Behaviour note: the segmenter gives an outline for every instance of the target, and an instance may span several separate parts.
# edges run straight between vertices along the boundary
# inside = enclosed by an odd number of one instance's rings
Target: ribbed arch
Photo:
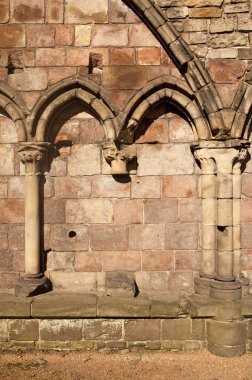
[[[110,139],[115,139],[117,135],[119,128],[116,120],[117,110],[104,93],[100,86],[88,79],[78,76],[76,77],[67,79],[52,87],[45,93],[35,106],[29,119],[29,130],[35,141],[48,141],[52,142],[54,134],[55,121],[63,112],[67,108],[71,107],[76,102],[83,106],[83,110],[89,112],[101,122],[105,129],[106,137]]]
[[[232,105],[232,109],[236,112],[235,115],[231,130],[231,136],[234,138],[242,138],[246,140],[250,139],[252,124],[252,84],[245,82],[240,85],[240,87],[237,92],[234,100]]]

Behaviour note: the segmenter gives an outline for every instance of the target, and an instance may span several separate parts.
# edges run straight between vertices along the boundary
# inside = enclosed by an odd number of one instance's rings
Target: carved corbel
[[[136,147],[133,143],[133,145],[127,145],[121,146],[119,150],[113,140],[106,140],[102,145],[103,153],[104,157],[106,160],[110,165],[112,169],[111,174],[114,175],[124,175],[128,174],[127,165],[127,163],[136,157]]]

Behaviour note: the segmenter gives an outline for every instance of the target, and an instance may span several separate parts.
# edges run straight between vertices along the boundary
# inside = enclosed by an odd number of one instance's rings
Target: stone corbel
[[[137,156],[136,151],[136,147],[133,143],[133,145],[127,145],[121,146],[119,150],[118,148],[113,140],[106,140],[102,145],[103,153],[104,157],[111,167],[111,174],[114,175],[127,175],[128,173],[127,167],[127,163],[132,160]]]

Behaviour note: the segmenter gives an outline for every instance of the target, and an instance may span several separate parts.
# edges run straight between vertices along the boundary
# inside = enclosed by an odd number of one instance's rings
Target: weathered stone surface
[[[140,270],[141,266],[141,255],[139,251],[105,251],[107,252],[103,252],[103,270],[106,271],[133,271]]]
[[[46,22],[49,23],[63,23],[64,15],[64,0],[46,0]]]
[[[238,81],[244,74],[245,73],[246,65],[244,62],[234,61],[229,60],[225,61],[213,60],[209,60],[207,65],[211,76],[215,83],[234,83]]]
[[[153,271],[151,272],[136,272],[136,279],[140,292],[158,291],[167,291],[168,289],[168,274],[167,272]]]
[[[114,223],[117,224],[138,224],[142,223],[143,217],[143,204],[141,200],[127,199],[117,199],[114,204]]]
[[[116,23],[134,23],[139,21],[139,20],[136,14],[125,4],[120,0],[110,0],[109,5],[109,22]]]
[[[74,252],[59,252],[50,251],[47,255],[47,270],[73,270],[74,254]]]
[[[180,318],[182,319],[166,319],[161,322],[161,330],[162,338],[165,340],[189,340],[190,338],[191,322],[189,319],[184,319]]]
[[[11,14],[11,21],[15,23],[43,23],[44,21],[44,3],[39,0],[14,0],[10,2],[11,8],[10,6]]]
[[[73,293],[92,292],[96,291],[96,273],[88,272],[83,273],[79,272],[71,272],[52,271],[50,274],[50,279],[53,285],[53,289],[58,290],[64,290]]]
[[[96,317],[96,294],[87,293],[89,294],[77,293],[71,294],[65,293],[53,292],[35,297],[32,304],[32,308],[31,313],[32,317],[47,318],[51,317],[58,318],[66,317],[70,318],[85,317]]]
[[[135,135],[136,143],[168,143],[169,138],[168,135],[168,125],[167,120],[163,119],[158,119],[154,120],[151,118],[146,120],[148,128],[144,131],[139,130],[137,135]]]
[[[47,88],[48,81],[47,74],[46,70],[42,68],[27,68],[22,72],[16,73],[9,75],[9,77],[8,81],[9,85],[15,88],[20,91],[32,91],[43,90]]]
[[[160,321],[158,320],[134,320],[132,321],[126,321],[125,324],[125,339],[128,341],[147,341],[147,340],[151,341],[160,340]]]
[[[36,62],[37,66],[41,66],[45,67],[50,66],[63,66],[65,63],[65,50],[61,48],[40,48],[36,50]]]
[[[93,22],[100,23],[107,22],[107,18],[108,0],[99,0],[95,2],[90,2],[89,0],[85,0],[81,2],[77,0],[69,0],[66,4],[65,15],[67,23],[84,23],[84,24]]]
[[[111,48],[110,55],[110,59],[111,65],[131,65],[135,64],[135,49],[131,48],[125,48]]]
[[[84,339],[99,340],[101,341],[106,340],[120,340],[122,337],[123,320],[86,320],[84,321],[83,322],[83,335]]]
[[[40,340],[53,341],[81,340],[82,338],[82,320],[48,320],[44,319],[40,321]]]
[[[0,199],[0,207],[1,211],[0,216],[0,222],[5,223],[23,223],[24,221],[24,202],[21,200],[8,200]]]
[[[190,198],[192,199],[180,199],[178,203],[178,205],[179,213],[178,218],[180,222],[199,222],[201,219],[201,200],[199,199],[194,199]]]
[[[219,33],[230,32],[234,30],[235,20],[235,18],[231,17],[227,18],[229,19],[212,19],[210,22],[210,33]]]
[[[160,177],[156,176],[144,176],[140,177],[138,176],[134,176],[132,177],[131,190],[131,197],[134,198],[159,198],[161,193],[161,181]]]
[[[71,151],[71,155],[68,159],[68,172],[70,176],[75,176],[100,174],[101,169],[100,164],[100,147],[96,145],[90,145],[74,145]]]
[[[65,200],[61,199],[54,199],[46,198],[44,202],[44,222],[47,223],[65,223],[66,216],[65,205]]]
[[[41,26],[35,25],[37,26],[29,26],[26,28],[27,42],[27,46],[30,47],[53,47],[55,44],[55,30],[56,29],[51,26]]]
[[[188,270],[180,271],[176,270],[178,271],[170,272],[169,275],[168,282],[168,286],[169,290],[177,291],[181,291],[192,292],[194,287],[193,278],[193,272]]]
[[[105,46],[127,46],[128,44],[128,26],[126,25],[95,25],[93,30],[92,45],[92,46],[96,47]]]
[[[90,227],[89,231],[90,241],[90,245],[92,250],[105,251],[105,250],[109,251],[112,250],[114,251],[127,250],[129,246],[128,239],[128,228],[123,226],[95,225]]]
[[[165,248],[168,249],[197,249],[198,245],[198,226],[195,224],[167,224],[165,227]]]
[[[175,295],[171,293],[166,292],[162,294],[155,294],[151,296],[151,316],[155,318],[158,317],[164,317],[175,318],[181,315],[185,315],[189,313],[190,309],[190,301],[178,295]]]
[[[3,116],[0,116],[0,130],[1,144],[4,143],[16,143],[18,140],[17,134],[17,130],[15,125],[13,121],[7,117]]]
[[[217,35],[215,35],[210,38],[210,43],[212,48],[222,48],[238,46],[245,46],[247,43],[247,38],[241,33],[236,32],[231,34],[227,34],[221,35],[223,34]]]
[[[186,251],[176,251],[175,254],[175,270],[196,270],[194,271],[200,270],[201,266],[201,255],[200,251],[188,251],[184,250]]]
[[[13,295],[14,294],[5,293],[1,293],[0,302],[0,315],[2,318],[23,317],[23,318],[30,317],[31,313],[31,303],[32,299],[22,298],[18,298]],[[2,283],[2,278],[1,281]]]
[[[147,82],[147,71],[146,67],[140,66],[132,66],[117,66],[105,67],[103,71],[103,83],[106,88],[111,89],[139,89],[143,87]]]
[[[0,19],[0,23],[7,23],[9,20],[9,15],[10,7],[9,0],[1,0],[0,3],[1,10]]]
[[[134,274],[125,272],[108,272],[106,275],[105,287],[105,291],[107,296],[116,297],[131,298],[135,297],[138,293],[138,290]]]
[[[162,179],[162,193],[163,197],[177,197],[181,198],[186,197],[196,197],[198,193],[197,188],[197,177],[195,176],[183,175],[179,176],[164,176]]]
[[[145,46],[160,46],[159,42],[157,40],[153,35],[151,32],[144,24],[140,23],[141,24],[134,24],[130,25],[129,30],[129,36],[130,46],[138,46],[142,47],[143,45],[143,40]]]
[[[98,317],[114,317],[112,318],[119,317],[150,317],[150,300],[146,299],[139,296],[135,298],[122,298],[102,297],[98,297],[97,312]],[[85,336],[85,331],[84,334]]]
[[[0,147],[0,173],[2,176],[5,175],[13,175],[14,173],[14,149],[13,145],[9,144],[1,144]]]
[[[10,321],[9,324],[10,334],[10,338],[11,340],[24,341],[34,341],[38,340],[39,336],[39,322],[36,320],[28,320],[20,319],[22,320],[18,320]]]
[[[222,16],[222,9],[221,9],[217,7],[204,7],[202,8],[194,8],[190,9],[189,13],[189,17],[192,18],[217,18]]]
[[[66,203],[66,222],[69,223],[111,223],[113,216],[113,206],[111,201],[106,199],[88,199],[72,200],[68,199]]]
[[[76,252],[75,255],[74,266],[74,270],[78,272],[98,272],[102,271],[103,260],[101,252]]]
[[[169,223],[176,222],[178,219],[178,213],[177,200],[173,199],[162,199],[160,200],[148,200],[144,201],[144,213],[145,223]]]
[[[8,341],[9,333],[8,324],[8,320],[6,319],[1,319],[0,322],[0,342],[6,342]]]
[[[248,225],[243,225],[242,230],[242,237],[241,242],[242,248],[248,249],[252,248],[252,224],[246,224]]]
[[[148,225],[134,225],[130,226],[129,231],[129,245],[130,249],[135,250],[147,250],[164,249],[164,230],[162,225],[156,224],[150,224]]]
[[[93,197],[118,198],[122,198],[126,197],[126,198],[130,196],[130,182],[119,181],[115,178],[111,176],[98,176],[93,178],[92,183],[92,195]]]
[[[73,45],[74,41],[74,37],[75,29],[73,25],[58,25],[56,26],[56,30],[55,41],[57,45],[67,46],[72,45]]]
[[[173,251],[161,251],[157,250],[159,251],[148,251],[142,252],[142,269],[145,271],[160,271],[164,270],[168,271],[170,270],[174,270],[174,255]]]
[[[89,46],[90,44],[91,38],[92,26],[90,25],[77,25],[75,28],[75,46]]]
[[[57,198],[88,198],[91,194],[91,183],[89,177],[87,178],[83,177],[81,178],[67,177],[65,177],[60,178],[55,178],[54,185],[55,183],[55,194]]]
[[[141,65],[158,65],[160,64],[161,56],[161,51],[159,47],[148,47],[144,48],[139,48],[138,51],[138,63]]]

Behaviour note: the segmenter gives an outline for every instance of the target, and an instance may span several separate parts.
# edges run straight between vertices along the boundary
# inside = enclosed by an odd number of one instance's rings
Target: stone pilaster
[[[31,296],[50,290],[50,282],[41,272],[41,251],[40,232],[41,228],[40,209],[40,179],[42,174],[41,165],[46,156],[50,144],[46,143],[24,143],[19,147],[18,155],[20,160],[25,166],[25,273],[24,277],[20,279],[16,286],[16,295],[21,296]]]

